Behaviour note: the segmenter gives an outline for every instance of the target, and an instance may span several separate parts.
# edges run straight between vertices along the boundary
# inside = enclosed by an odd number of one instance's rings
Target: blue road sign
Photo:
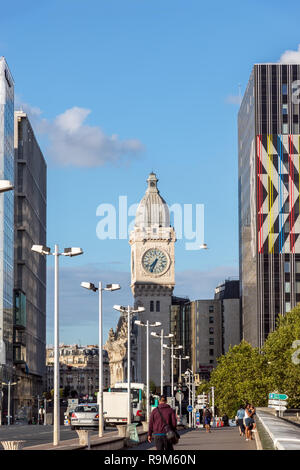
[[[193,410],[193,406],[192,405],[188,405],[187,410],[188,412],[192,412]]]

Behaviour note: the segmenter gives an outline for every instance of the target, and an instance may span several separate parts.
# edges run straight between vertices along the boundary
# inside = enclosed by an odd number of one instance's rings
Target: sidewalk
[[[245,441],[245,439],[239,436],[239,431],[237,427],[228,427],[224,428],[213,428],[211,433],[206,433],[203,428],[186,432],[182,434],[178,443],[174,448],[175,451],[195,450],[256,450],[256,444],[255,440],[251,441]],[[136,447],[132,448],[132,450],[154,450],[155,448],[152,442],[151,444],[142,444]]]

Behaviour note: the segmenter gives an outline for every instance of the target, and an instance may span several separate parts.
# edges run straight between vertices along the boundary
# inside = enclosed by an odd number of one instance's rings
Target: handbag
[[[166,439],[173,444],[177,444],[179,440],[180,437],[178,433],[177,432],[172,430],[169,424],[167,424],[165,420],[158,407],[157,406],[157,410],[161,417],[164,424],[164,428],[166,433]]]

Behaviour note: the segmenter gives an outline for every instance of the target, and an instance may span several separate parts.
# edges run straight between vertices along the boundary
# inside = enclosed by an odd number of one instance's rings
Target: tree
[[[296,306],[293,310],[285,315],[279,315],[277,321],[276,330],[269,334],[263,348],[263,352],[268,364],[268,375],[270,387],[269,392],[276,392],[288,394],[288,406],[291,408],[300,408],[300,345],[300,306]]]
[[[209,386],[215,386],[215,404],[221,414],[225,413],[233,419],[240,405],[247,402],[252,403],[256,406],[266,406],[268,397],[269,387],[268,376],[267,372],[268,368],[267,360],[265,356],[259,353],[258,349],[253,347],[248,343],[243,340],[240,344],[230,348],[228,352],[219,358],[217,367],[212,372]]]

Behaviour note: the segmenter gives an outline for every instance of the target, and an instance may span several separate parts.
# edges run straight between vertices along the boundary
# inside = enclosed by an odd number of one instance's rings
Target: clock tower
[[[172,295],[175,282],[175,266],[174,245],[176,240],[175,231],[170,225],[170,218],[168,206],[161,196],[157,187],[158,178],[151,172],[147,180],[148,186],[146,192],[137,209],[134,229],[130,234],[131,256],[131,285],[135,306],[143,306],[146,310],[137,318],[146,324],[147,319],[151,323],[160,322],[161,326],[154,328],[149,327],[150,337],[150,378],[159,389],[161,378],[161,340],[150,335],[152,331],[160,335],[162,330],[164,336],[170,334],[170,319]],[[136,327],[135,332],[137,339],[137,350],[136,365],[137,380],[146,383],[146,327]],[[170,385],[170,350],[164,347],[164,385]],[[164,343],[170,346],[170,339],[165,339]]]

